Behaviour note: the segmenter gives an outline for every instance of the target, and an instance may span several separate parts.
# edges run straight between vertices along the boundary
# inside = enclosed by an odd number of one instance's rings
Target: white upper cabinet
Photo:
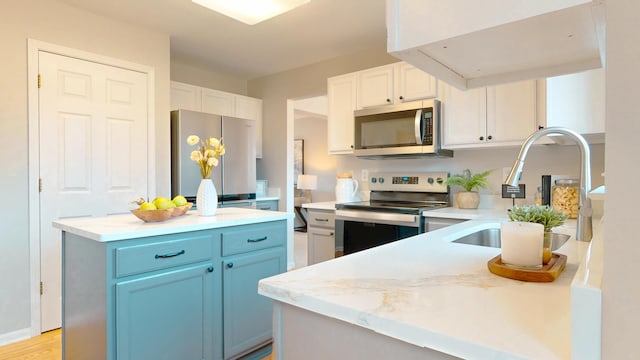
[[[436,97],[437,93],[437,81],[435,77],[412,65],[403,62],[395,64],[396,88],[397,101],[404,102]]]
[[[604,48],[605,0],[547,0],[525,1],[500,0],[482,1],[456,0],[387,0],[386,12],[387,36],[387,49],[390,54],[415,66],[460,89],[475,88],[558,75],[600,67]]]
[[[403,62],[392,64],[369,69],[358,72],[357,107],[359,109],[384,105],[389,104],[396,104],[409,101],[435,97],[437,93],[437,82],[434,77],[411,65]]]
[[[394,103],[394,66],[388,65],[365,70],[358,73],[357,104],[358,108],[363,108],[379,106]]]
[[[598,69],[578,73],[548,78],[546,82],[546,127],[558,126],[569,128],[581,134],[600,134],[600,136],[590,136],[589,141],[594,142],[604,142],[605,122],[605,73],[603,69]]]
[[[357,79],[358,75],[355,73],[334,77],[328,79],[328,117],[328,150],[330,154],[344,154],[353,152],[354,142],[354,110],[356,109]]]
[[[171,82],[171,92],[170,105],[171,110],[175,110],[182,109],[194,111],[201,111],[201,88],[193,85],[175,82]]]
[[[439,98],[442,103],[443,147],[447,149],[520,145],[522,141],[537,129],[538,122],[537,115],[537,84],[536,80],[531,80],[483,88],[461,91],[441,81],[439,83]]]
[[[235,116],[236,107],[235,105],[236,95],[234,94],[216,90],[203,88],[202,91],[202,112],[228,116]]]
[[[262,100],[245,96],[173,81],[171,83],[171,97],[170,102],[172,110],[184,109],[240,118],[255,120],[256,124],[256,158],[262,158]]]

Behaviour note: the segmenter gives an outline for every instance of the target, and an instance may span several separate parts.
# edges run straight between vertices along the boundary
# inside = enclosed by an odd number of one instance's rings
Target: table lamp
[[[310,203],[311,201],[311,190],[317,190],[317,176],[313,175],[306,175],[298,175],[297,184],[297,188],[305,191],[305,202]]]

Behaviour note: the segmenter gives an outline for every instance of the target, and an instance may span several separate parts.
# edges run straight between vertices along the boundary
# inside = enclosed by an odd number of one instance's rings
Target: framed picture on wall
[[[297,185],[298,176],[304,173],[304,139],[295,139],[294,142],[294,184]]]

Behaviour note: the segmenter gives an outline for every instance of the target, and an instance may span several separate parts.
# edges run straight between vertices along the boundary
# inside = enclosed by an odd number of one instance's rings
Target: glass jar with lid
[[[578,179],[557,179],[552,188],[551,201],[551,205],[572,219],[577,218],[579,206],[579,198],[580,194],[579,183]]]

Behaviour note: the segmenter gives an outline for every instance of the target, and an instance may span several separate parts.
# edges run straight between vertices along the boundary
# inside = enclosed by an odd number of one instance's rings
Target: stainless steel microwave
[[[359,157],[404,157],[437,156],[450,157],[454,155],[452,151],[441,148],[441,132],[442,124],[440,108],[440,101],[433,99],[405,103],[396,105],[391,105],[362,109],[354,112],[354,154]]]

